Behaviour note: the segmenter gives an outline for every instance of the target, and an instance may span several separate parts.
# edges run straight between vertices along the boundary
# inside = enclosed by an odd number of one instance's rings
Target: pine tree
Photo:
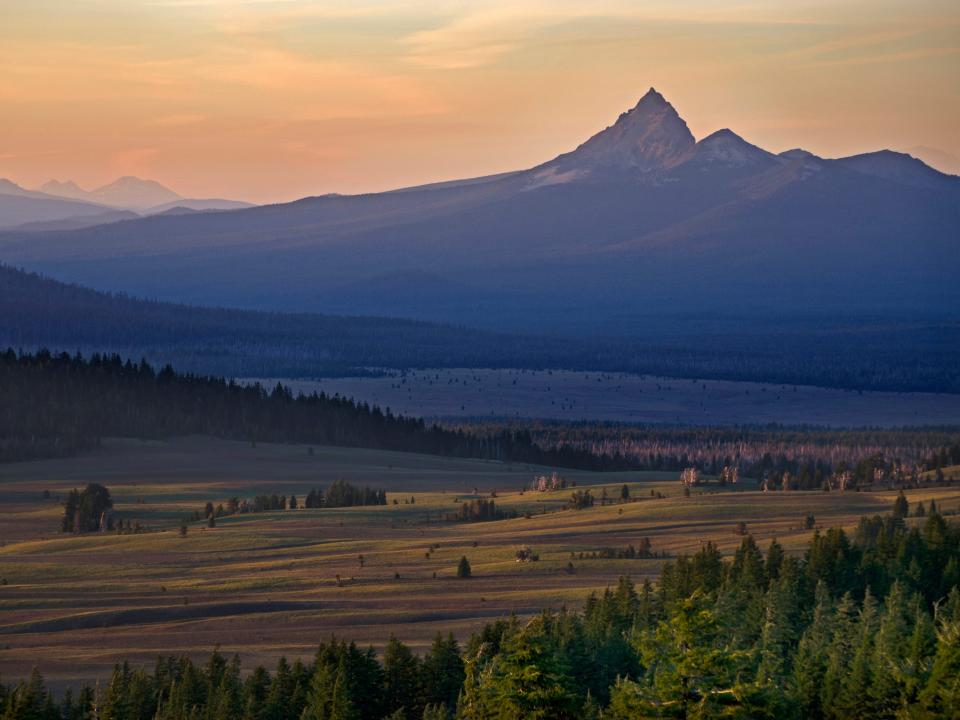
[[[328,663],[319,663],[313,675],[307,694],[306,704],[300,716],[301,720],[330,720],[330,704],[333,696],[334,686],[336,679],[336,669]]]
[[[467,578],[471,577],[472,572],[470,564],[466,556],[462,556],[458,564],[456,574],[458,578]]]
[[[942,718],[946,720],[960,720],[960,618],[941,618],[937,630],[937,648],[929,678],[919,696],[917,703],[910,708],[909,718]]]
[[[856,635],[857,626],[854,614],[854,603],[849,593],[845,593],[836,606],[832,623],[833,633],[828,650],[820,700],[824,718],[846,718],[846,692]]]
[[[438,632],[431,648],[422,661],[422,672],[425,702],[434,705],[444,705],[448,708],[454,708],[465,677],[465,668],[457,642],[451,632],[445,637]]]
[[[869,590],[865,595],[856,625],[850,650],[850,660],[846,676],[842,678],[841,688],[832,706],[833,717],[842,718],[870,718],[871,704],[868,694],[873,675],[874,640],[878,624],[878,611],[876,602]]]
[[[724,713],[734,715],[742,697],[736,682],[748,655],[724,645],[716,615],[709,607],[708,598],[698,591],[689,598],[678,603],[669,617],[660,623],[651,637],[638,648],[648,676],[647,685],[635,688],[625,683],[618,702],[649,714],[666,703],[677,717],[714,717]]]
[[[784,560],[785,555],[782,545],[775,539],[771,541],[767,553],[765,567],[765,576],[771,582],[779,578],[780,570]]]
[[[790,661],[793,656],[798,637],[799,615],[799,580],[795,564],[790,562],[782,566],[783,572],[778,581],[772,582],[766,596],[764,621],[760,641],[760,663],[758,675],[758,683],[784,686],[786,677],[791,672]]]
[[[351,696],[351,685],[345,659],[342,657],[337,670],[330,700],[328,720],[360,720],[360,715],[357,711]]]
[[[278,660],[277,668],[272,679],[265,702],[265,720],[290,720],[290,699],[293,695],[295,682],[288,662],[284,656]]]
[[[418,661],[408,647],[391,635],[384,649],[383,656],[384,684],[386,709],[390,711],[400,711],[403,718],[407,720],[417,720],[422,713],[423,704],[420,683],[420,667]]]
[[[547,613],[534,618],[519,632],[507,639],[489,674],[483,676],[480,685],[480,693],[499,710],[496,717],[536,720],[575,720],[582,708],[583,698],[578,696],[570,671],[551,636],[553,618]]]
[[[10,720],[54,720],[50,717],[49,698],[42,676],[37,668],[33,668],[27,683],[21,682],[13,691],[7,702],[7,707],[3,717]]]
[[[909,503],[902,490],[901,490],[898,495],[893,504],[892,514],[894,518],[898,518],[902,519],[908,517],[909,513]]]
[[[115,665],[108,688],[102,711],[103,720],[135,720],[130,706],[129,691],[132,675],[128,662]]]
[[[828,590],[825,583],[821,581],[817,586],[815,593],[816,598],[812,619],[800,639],[795,656],[791,684],[791,694],[797,702],[801,716],[805,718],[823,718],[823,708],[821,700],[833,632],[833,622],[834,616]]]
[[[903,695],[902,702],[908,706],[916,701],[920,691],[926,682],[929,675],[929,671],[937,641],[935,628],[923,598],[920,594],[915,594],[911,603],[913,618],[911,634],[905,651],[901,672],[903,680]]]
[[[867,692],[870,701],[871,715],[879,719],[891,719],[895,717],[904,690],[905,678],[902,671],[909,639],[909,622],[907,601],[902,583],[895,582],[886,597],[884,610],[881,617],[875,640],[873,656],[871,661],[872,675]]]

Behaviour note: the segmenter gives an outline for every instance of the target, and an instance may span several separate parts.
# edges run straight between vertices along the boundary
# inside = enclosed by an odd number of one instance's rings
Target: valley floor
[[[390,408],[393,412],[431,418],[535,418],[568,421],[611,421],[629,423],[668,423],[708,425],[754,424],[804,424],[841,427],[883,427],[960,424],[960,394],[870,392],[803,386],[717,380],[697,380],[592,372],[471,369],[395,371],[380,377],[330,378],[316,381],[280,380],[297,392],[323,391]],[[267,379],[260,382],[270,388],[279,380]]]
[[[818,527],[853,527],[862,515],[888,512],[896,493],[759,493],[751,480],[723,488],[710,484],[684,498],[676,473],[562,473],[569,483],[590,487],[598,504],[584,511],[563,509],[572,490],[541,493],[518,490],[543,468],[368,450],[242,443],[185,437],[167,442],[109,441],[86,457],[0,465],[0,500],[4,508],[0,558],[0,675],[16,679],[37,665],[55,686],[78,680],[105,680],[117,659],[152,664],[158,654],[186,653],[200,658],[218,645],[224,653],[241,653],[247,666],[274,662],[282,654],[307,658],[330,633],[379,647],[393,634],[422,651],[439,630],[455,632],[462,640],[488,620],[514,613],[526,615],[545,607],[579,606],[588,594],[614,584],[620,575],[655,579],[662,559],[581,559],[603,547],[621,548],[649,537],[654,553],[691,553],[709,539],[727,555],[741,542],[735,527],[742,520],[763,548],[776,536],[788,551],[799,551],[811,536],[802,519],[813,512]],[[220,518],[212,530],[202,521],[190,523],[187,537],[179,536],[180,519],[212,502],[264,493],[303,495],[338,478],[387,489],[387,506],[281,511]],[[114,496],[117,518],[150,526],[147,534],[60,535],[60,499],[69,489],[93,481],[104,483]],[[516,519],[469,523],[446,520],[470,499],[490,496],[495,489],[497,507],[518,512]],[[960,509],[960,487],[908,491],[910,503],[935,499],[943,512]],[[461,556],[468,556],[475,577],[459,580],[454,572]],[[515,551],[526,546],[540,555],[537,562],[517,563]],[[617,502],[623,483],[629,486],[632,502]],[[605,488],[612,502],[599,504]]]

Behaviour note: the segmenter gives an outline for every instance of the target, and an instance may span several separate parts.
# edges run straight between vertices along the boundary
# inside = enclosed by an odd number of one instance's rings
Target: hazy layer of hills
[[[212,210],[229,210],[252,207],[250,203],[220,199],[197,199],[185,198],[155,181],[126,176],[104,186],[88,191],[81,188],[74,182],[51,180],[36,190],[28,190],[7,179],[0,179],[0,229],[12,229],[35,232],[78,229],[177,210],[207,211]]]
[[[286,314],[198,307],[149,301],[94,291],[0,265],[0,347],[91,353],[109,352],[158,364],[172,363],[179,370],[232,377],[308,377],[366,373],[368,368],[510,368],[618,371],[678,377],[754,380],[872,390],[914,390],[960,392],[960,322],[926,322],[907,319],[859,319],[854,329],[845,321],[808,320],[768,323],[721,317],[682,318],[683,334],[664,332],[641,339],[604,340],[501,333],[386,317],[356,317],[310,314]]]
[[[887,151],[828,161],[798,149],[775,156],[725,129],[697,141],[671,105],[653,89],[611,126],[570,152],[532,169],[503,175],[361,196],[328,196],[231,212],[168,214],[67,232],[8,233],[0,239],[0,259],[94,287],[171,300],[262,309],[398,315],[499,329],[616,336],[642,335],[650,329],[643,318],[673,313],[728,312],[732,314],[954,314],[959,298],[960,178],[939,173],[908,155]]]

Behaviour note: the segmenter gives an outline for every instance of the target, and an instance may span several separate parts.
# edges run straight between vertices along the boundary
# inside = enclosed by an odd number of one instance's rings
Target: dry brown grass
[[[580,603],[588,593],[612,585],[620,575],[655,578],[661,560],[573,560],[574,573],[565,571],[572,554],[651,539],[654,550],[672,555],[694,551],[708,539],[730,552],[741,540],[733,531],[741,519],[762,545],[776,536],[790,550],[799,551],[811,533],[800,528],[805,514],[813,511],[819,526],[853,526],[862,515],[887,511],[895,493],[762,493],[727,487],[683,497],[678,482],[667,473],[566,474],[581,485],[590,484],[598,498],[603,483],[614,498],[626,481],[637,501],[577,511],[561,509],[569,492],[521,494],[515,491],[536,469],[522,466],[355,450],[285,446],[251,446],[196,438],[164,443],[111,442],[91,457],[0,466],[0,499],[5,507],[0,572],[0,674],[8,678],[26,674],[36,664],[55,682],[103,677],[120,657],[150,664],[159,653],[205,654],[215,647],[242,654],[246,663],[275,661],[279,655],[309,656],[320,639],[333,633],[365,643],[382,644],[392,633],[422,650],[438,630],[452,630],[463,638],[490,618]],[[193,522],[186,538],[178,536],[179,518],[210,500],[264,492],[303,494],[338,477],[388,488],[389,505],[384,507],[279,512],[223,518],[213,531]],[[151,524],[156,531],[139,535],[63,536],[57,533],[58,505],[40,495],[45,488],[55,495],[89,481],[103,482],[114,492],[119,516]],[[456,499],[472,497],[474,487],[484,496],[496,488],[500,506],[530,513],[529,518],[467,524],[438,520],[459,507]],[[946,509],[960,507],[960,490],[935,489],[909,492],[910,501],[934,499]],[[462,554],[469,557],[475,577],[457,580],[454,567]],[[515,563],[516,549],[528,545],[541,555],[538,563]],[[650,489],[669,495],[651,499]]]

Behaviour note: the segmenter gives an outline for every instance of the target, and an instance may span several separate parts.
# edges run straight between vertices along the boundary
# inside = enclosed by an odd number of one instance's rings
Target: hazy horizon
[[[326,3],[225,0],[83,1],[48,0],[0,10],[0,58],[3,62],[0,174],[32,189],[52,178],[74,181],[88,190],[126,174],[157,180],[183,195],[274,202],[330,192],[366,192],[525,168],[566,152],[611,123],[653,85],[672,103],[698,139],[724,126],[774,153],[798,146],[825,157],[923,146],[957,157],[960,153],[956,119],[960,114],[960,11],[947,2],[830,4],[807,2],[769,9],[752,2],[721,10],[706,2],[633,4],[609,0],[586,9],[572,3],[359,3],[345,9]]]

